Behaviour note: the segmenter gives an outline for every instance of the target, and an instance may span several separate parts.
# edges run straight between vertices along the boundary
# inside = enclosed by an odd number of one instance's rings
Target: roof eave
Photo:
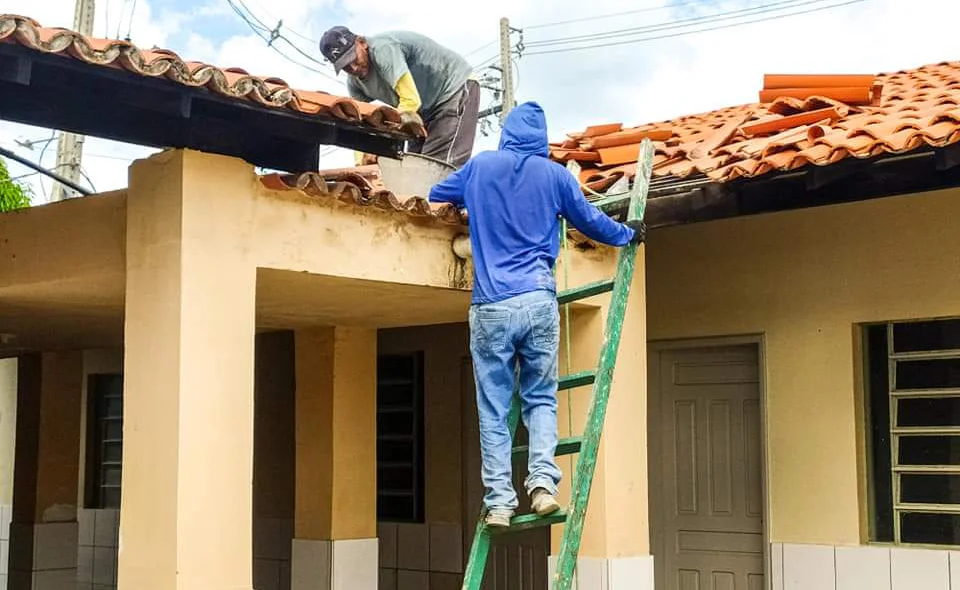
[[[251,101],[221,96],[206,89],[173,84],[166,80],[142,77],[122,69],[96,65],[58,55],[46,54],[8,43],[0,43],[0,112],[5,120],[159,148],[185,148],[241,158],[257,166],[292,172],[317,170],[320,146],[334,145],[389,157],[399,157],[405,136],[397,132],[370,127],[361,123],[320,116],[309,116],[287,109],[264,106]]]
[[[749,215],[807,208],[946,189],[960,186],[960,143],[943,148],[923,148],[906,153],[865,159],[848,159],[825,166],[812,165],[793,171],[772,173],[720,183],[703,176],[652,183],[646,211],[647,227],[658,228]],[[618,218],[625,209],[625,201],[615,201],[600,207],[609,214]]]

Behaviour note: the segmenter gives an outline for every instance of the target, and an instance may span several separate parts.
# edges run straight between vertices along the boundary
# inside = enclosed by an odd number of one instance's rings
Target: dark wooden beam
[[[943,148],[936,151],[936,169],[940,171],[946,171],[960,164],[960,142]]]
[[[870,164],[865,164],[861,161],[850,158],[836,163],[824,166],[810,165],[807,174],[806,185],[807,189],[812,191],[821,189],[833,183],[862,171]]]
[[[73,59],[36,52],[14,45],[0,44],[0,119],[159,148],[187,148],[241,158],[257,166],[296,173],[317,169],[320,146],[334,145],[389,157],[399,157],[405,139],[402,134],[330,117],[313,117],[288,109],[266,107],[250,101],[232,99],[206,89],[182,86],[168,80],[139,76],[123,70],[92,65]]]
[[[825,206],[960,187],[960,167],[952,159],[960,156],[956,150],[943,154],[930,150],[922,150],[907,156],[895,156],[864,161],[829,176],[831,182],[822,182],[829,177],[822,174],[819,182],[811,182],[807,173],[772,174],[720,184],[706,184],[681,194],[652,194],[647,205],[646,220],[649,228],[659,228],[742,216]],[[668,190],[668,185],[658,190]]]
[[[0,80],[21,85],[29,85],[31,80],[32,66],[31,61],[22,56],[15,56],[0,55]]]

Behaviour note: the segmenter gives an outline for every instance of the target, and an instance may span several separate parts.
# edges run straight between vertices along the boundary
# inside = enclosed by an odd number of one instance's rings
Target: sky
[[[418,31],[461,53],[475,66],[482,66],[498,56],[499,20],[506,16],[517,30],[511,39],[522,48],[514,64],[517,101],[536,100],[546,112],[551,140],[593,124],[613,122],[635,125],[755,101],[765,73],[882,73],[959,59],[954,24],[960,20],[960,2],[943,0],[608,0],[594,4],[580,0],[489,0],[457,3],[444,0],[240,0],[257,20],[283,34],[272,49],[233,11],[228,0],[96,0],[95,37],[128,38],[142,48],[165,47],[192,61],[202,61],[222,67],[240,67],[253,74],[283,78],[295,88],[347,94],[342,82],[319,54],[316,41],[327,27],[344,23],[360,35],[400,29]],[[88,137],[83,154],[84,184],[98,192],[126,187],[128,164],[157,150]],[[0,121],[0,145],[49,168],[55,165],[56,141],[48,142],[54,131]],[[0,0],[0,12],[29,16],[44,26],[72,28],[75,0]],[[52,182],[11,161],[10,173],[33,186],[36,205],[47,201]],[[352,165],[352,154],[345,149],[322,150],[321,168]],[[499,133],[496,118],[491,118],[487,136],[478,133],[475,151],[495,148]],[[489,91],[483,97],[481,109],[495,103]],[[493,73],[481,67],[480,75]]]

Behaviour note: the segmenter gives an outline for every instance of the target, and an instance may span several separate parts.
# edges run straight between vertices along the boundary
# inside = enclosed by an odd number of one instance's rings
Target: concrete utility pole
[[[500,57],[502,88],[503,94],[502,103],[503,107],[500,114],[500,119],[502,123],[514,105],[513,70],[511,58],[512,47],[511,38],[511,30],[508,18],[505,17],[500,20]]]
[[[75,184],[79,183],[81,172],[81,164],[84,136],[65,132],[60,132],[58,142],[57,161],[54,170]],[[95,7],[95,0],[76,0],[73,29],[84,35],[89,36],[93,34]],[[71,190],[60,183],[56,183],[53,188],[52,201],[59,201],[70,197]]]

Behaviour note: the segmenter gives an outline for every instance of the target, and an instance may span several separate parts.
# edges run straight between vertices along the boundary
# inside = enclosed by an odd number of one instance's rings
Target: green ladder
[[[623,321],[634,273],[637,245],[632,243],[620,249],[615,278],[593,283],[558,293],[558,304],[566,304],[608,292],[613,292],[603,337],[603,345],[596,370],[565,375],[559,379],[558,390],[567,390],[592,384],[592,398],[583,435],[560,439],[556,451],[557,456],[579,453],[572,481],[572,495],[569,510],[542,517],[534,513],[514,517],[509,527],[494,530],[484,524],[485,510],[481,510],[461,590],[480,590],[493,535],[501,535],[559,524],[565,524],[558,557],[557,568],[551,586],[552,590],[570,590],[573,580],[605,416],[619,347]],[[626,197],[628,201],[627,220],[643,219],[652,169],[654,147],[648,138],[641,143],[634,185]],[[515,436],[521,413],[519,398],[515,392],[508,418],[511,437]],[[516,446],[513,450],[514,457],[527,454],[528,446]]]

